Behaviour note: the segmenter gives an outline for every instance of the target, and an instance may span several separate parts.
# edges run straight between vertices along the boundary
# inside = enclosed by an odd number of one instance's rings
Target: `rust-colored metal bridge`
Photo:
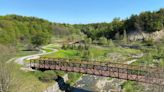
[[[111,77],[120,79],[136,81],[141,82],[152,84],[160,85],[164,86],[164,69],[159,68],[155,67],[150,67],[131,65],[126,64],[112,63],[108,62],[106,63],[86,61],[81,61],[73,59],[68,59],[50,58],[41,58],[39,59],[34,59],[30,61],[30,67],[35,69],[50,70],[59,70],[71,72],[75,72],[79,73],[95,75],[100,76]]]

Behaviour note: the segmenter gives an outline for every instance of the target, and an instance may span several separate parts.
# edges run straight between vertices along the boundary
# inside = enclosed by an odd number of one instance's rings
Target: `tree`
[[[115,39],[118,40],[120,40],[120,33],[118,31],[115,35]]]
[[[85,37],[85,40],[84,40],[86,44],[91,44],[92,43],[92,39],[90,38]]]
[[[112,47],[114,47],[115,46],[112,39],[111,38],[108,42],[108,45]]]
[[[128,40],[126,30],[124,30],[123,37],[123,42],[126,44]]]
[[[50,35],[47,33],[41,33],[34,35],[31,39],[31,43],[36,47],[40,46],[41,45],[46,44],[50,42]]]
[[[118,32],[122,30],[123,30],[124,26],[124,21],[121,21],[120,18],[114,18],[111,24],[112,24],[113,28],[113,30]]]
[[[104,37],[100,37],[99,39],[99,43],[103,45],[107,45],[108,42],[106,38]]]

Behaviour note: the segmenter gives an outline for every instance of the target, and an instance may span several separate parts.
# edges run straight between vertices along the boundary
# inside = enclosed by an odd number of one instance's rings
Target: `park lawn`
[[[78,51],[76,50],[60,50],[57,52],[55,52],[51,54],[45,55],[43,55],[43,57],[52,58],[73,58],[77,57],[78,53]]]

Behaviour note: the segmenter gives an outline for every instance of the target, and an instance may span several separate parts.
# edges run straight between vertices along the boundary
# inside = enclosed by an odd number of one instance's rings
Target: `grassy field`
[[[74,50],[59,50],[59,51],[51,54],[45,55],[44,56],[44,57],[55,58],[72,58],[76,57],[76,56],[78,53],[78,51]]]
[[[100,61],[116,62],[123,62],[128,60],[131,59],[131,56],[136,54],[143,53],[139,50],[131,49],[127,48],[115,47],[110,48],[106,48],[99,46],[93,46],[88,49],[90,50],[84,50],[68,49],[61,49],[57,52],[51,54],[45,55],[44,56],[44,57],[53,58],[64,58],[79,59],[86,59]]]

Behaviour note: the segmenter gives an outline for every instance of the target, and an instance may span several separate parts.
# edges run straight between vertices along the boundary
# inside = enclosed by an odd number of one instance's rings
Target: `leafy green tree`
[[[90,38],[85,37],[84,42],[85,40],[85,44],[91,44],[92,43],[92,39]]]
[[[46,44],[50,42],[50,35],[46,33],[40,33],[35,35],[31,38],[31,42],[35,47],[39,47],[38,46]]]

